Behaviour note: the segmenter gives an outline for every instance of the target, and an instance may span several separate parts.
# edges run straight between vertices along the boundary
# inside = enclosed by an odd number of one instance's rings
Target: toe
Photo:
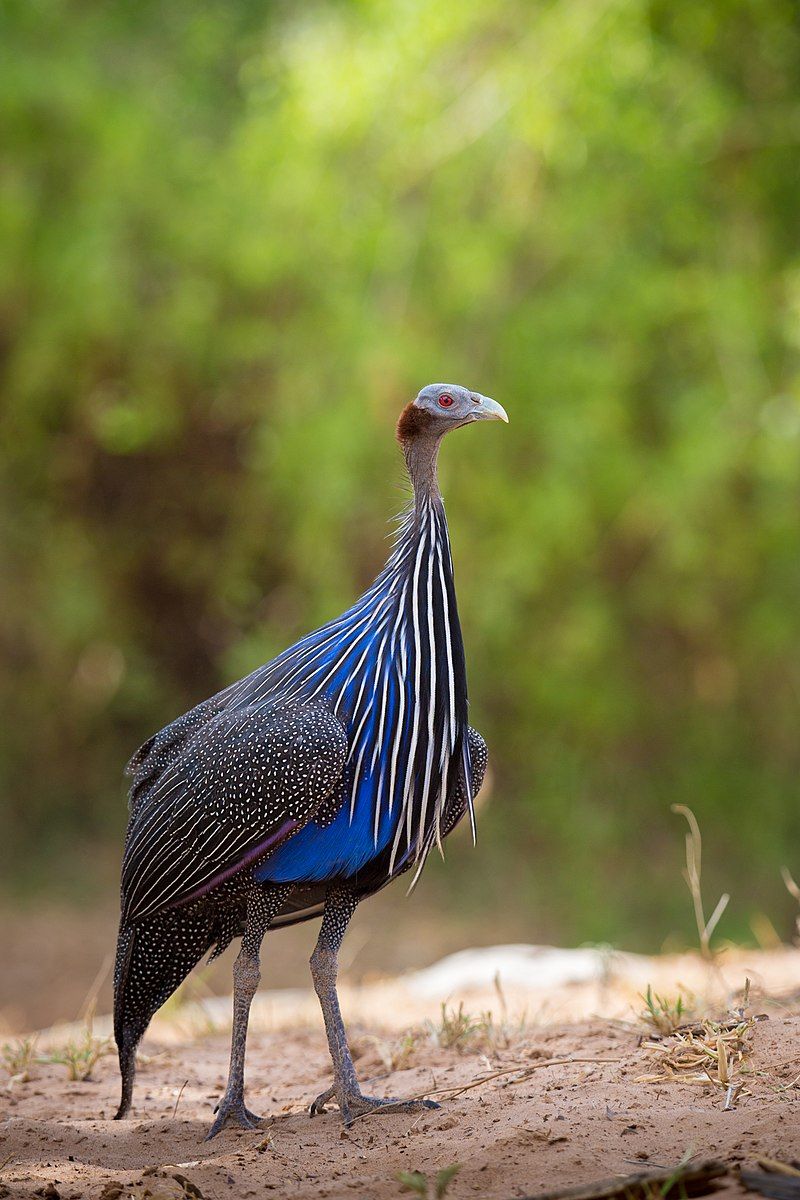
[[[217,1106],[217,1116],[204,1140],[209,1141],[215,1137],[229,1124],[243,1129],[254,1130],[258,1129],[261,1118],[250,1112],[242,1103],[236,1104],[228,1104],[223,1101]]]
[[[310,1106],[309,1112],[312,1117],[325,1113],[327,1103],[335,1098],[335,1089],[331,1087],[316,1097]]]
[[[209,1141],[216,1137],[222,1130],[226,1122],[224,1118],[216,1118],[204,1140]]]

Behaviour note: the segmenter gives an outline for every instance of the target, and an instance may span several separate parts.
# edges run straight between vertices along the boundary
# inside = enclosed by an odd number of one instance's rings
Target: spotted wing
[[[149,770],[144,788],[139,785],[129,827],[122,869],[122,920],[129,922],[200,896],[283,842],[310,819],[340,783],[349,747],[342,723],[322,704],[315,704],[263,705],[224,709],[189,731],[155,777],[145,762],[133,762],[139,771]]]

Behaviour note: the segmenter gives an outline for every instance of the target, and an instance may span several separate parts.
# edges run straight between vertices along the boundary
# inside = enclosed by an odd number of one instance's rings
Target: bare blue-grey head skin
[[[325,1023],[335,1082],[310,1106],[313,1115],[334,1098],[346,1124],[366,1112],[435,1107],[431,1101],[392,1101],[362,1095],[348,1048],[336,992],[337,954],[348,923],[358,903],[410,869],[417,878],[429,853],[467,815],[474,829],[474,798],[481,786],[487,762],[486,742],[468,723],[467,677],[445,512],[436,477],[436,460],[444,433],[478,421],[509,420],[500,403],[460,385],[439,383],[425,386],[401,413],[396,430],[415,493],[384,569],[350,609],[152,736],[130,760],[130,816],[122,870],[122,908],[115,969],[114,1028],[123,1080],[118,1119],[132,1107],[136,1048],[153,1015],[206,952],[221,953],[234,937],[243,937],[234,969],[234,1015],[229,1078],[210,1137],[229,1124],[256,1129],[260,1120],[244,1104],[244,1058],[249,1006],[258,984],[260,944],[267,930],[322,915],[319,938],[310,964]]]
[[[435,383],[424,386],[413,402],[414,407],[430,415],[434,422],[434,428],[443,432],[480,420],[500,420],[508,424],[508,417],[503,407],[493,399],[456,384]]]

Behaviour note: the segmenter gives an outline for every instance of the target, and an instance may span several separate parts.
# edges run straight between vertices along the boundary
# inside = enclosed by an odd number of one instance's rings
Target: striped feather
[[[467,696],[463,647],[455,597],[451,552],[443,503],[438,494],[421,496],[402,518],[392,553],[379,577],[348,611],[312,633],[228,691],[228,705],[253,705],[264,702],[322,700],[344,725],[349,742],[344,803],[348,805],[352,820],[358,805],[370,805],[374,845],[389,818],[393,829],[389,873],[394,874],[412,858],[421,862],[441,836],[442,817],[460,776],[466,772],[466,790],[474,830],[469,755],[466,736]]]

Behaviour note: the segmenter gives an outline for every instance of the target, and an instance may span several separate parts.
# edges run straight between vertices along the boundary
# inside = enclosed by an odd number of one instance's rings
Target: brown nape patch
[[[424,432],[429,428],[432,420],[431,415],[418,407],[411,401],[403,410],[397,423],[396,434],[397,438],[401,443],[412,439]]]

